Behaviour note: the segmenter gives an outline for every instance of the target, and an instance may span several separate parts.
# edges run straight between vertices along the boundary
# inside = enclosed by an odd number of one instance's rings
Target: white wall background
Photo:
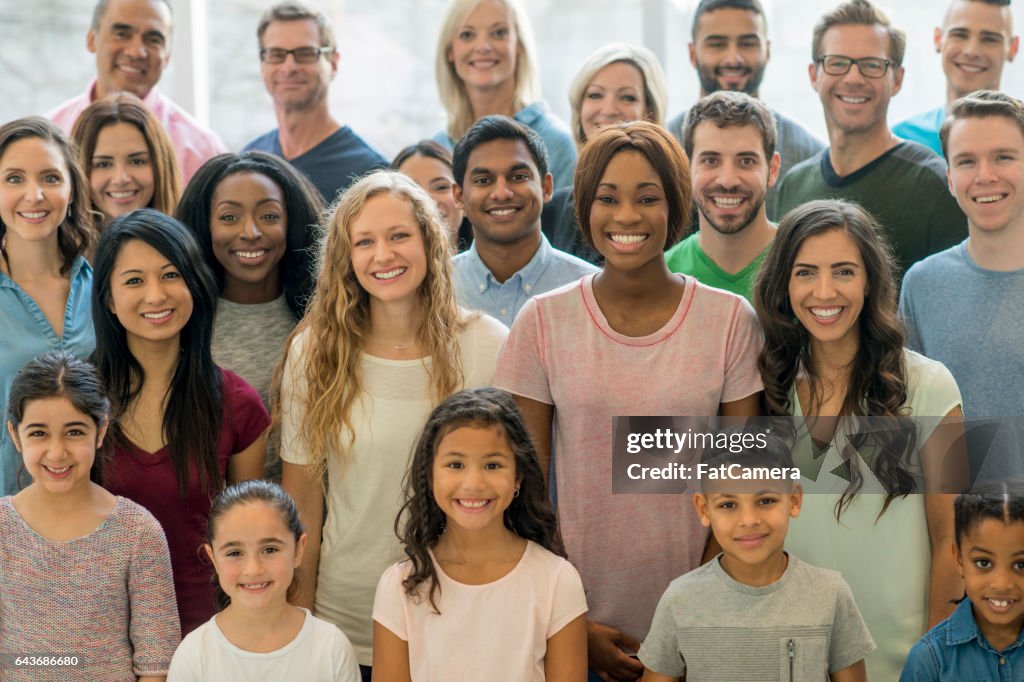
[[[433,81],[433,61],[438,28],[446,0],[319,0],[336,24],[341,54],[340,70],[331,90],[332,109],[389,157],[403,146],[440,129],[444,121]],[[232,149],[274,126],[272,107],[259,76],[255,29],[259,14],[271,0],[171,0],[177,11],[176,55],[160,86],[163,91],[185,102],[192,102]],[[695,0],[525,0],[536,34],[545,97],[559,115],[568,120],[567,87],[580,64],[593,49],[613,40],[641,43],[661,53],[670,86],[670,115],[695,101],[699,85],[686,55]],[[2,121],[46,110],[82,91],[95,71],[94,57],[84,49],[93,0],[0,0],[0,117]],[[811,29],[818,16],[836,3],[822,0],[764,0],[773,55],[760,93],[767,103],[795,116],[824,138],[824,123],[817,97],[807,82]],[[895,24],[908,32],[905,86],[889,107],[891,123],[944,102],[945,89],[939,56],[932,45],[932,32],[947,7],[947,0],[880,1]],[[1003,90],[1024,98],[1024,55],[1004,70]],[[1017,33],[1024,29],[1024,1],[1018,0],[1012,8]],[[189,28],[194,25],[206,26],[206,40]],[[199,77],[193,80],[192,56],[198,57]],[[195,82],[201,84],[198,99],[189,90]],[[195,37],[200,36],[200,50],[193,50]]]

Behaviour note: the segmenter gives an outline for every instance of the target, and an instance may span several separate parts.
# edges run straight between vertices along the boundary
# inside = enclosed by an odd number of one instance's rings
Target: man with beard
[[[665,252],[670,270],[694,276],[704,284],[730,291],[750,299],[753,281],[777,228],[766,217],[765,197],[770,188],[775,187],[780,165],[780,155],[775,151],[777,130],[774,115],[763,103],[742,92],[720,91],[703,98],[690,109],[683,130],[683,145],[691,164],[691,175],[694,201],[699,211],[699,230]]]
[[[832,198],[858,202],[878,220],[893,250],[900,273],[919,260],[962,241],[967,235],[966,217],[947,190],[944,162],[921,144],[897,139],[889,129],[886,117],[890,99],[899,92],[904,74],[902,63],[906,43],[904,33],[890,25],[887,16],[867,0],[848,0],[823,16],[814,27],[809,78],[822,103],[831,146],[791,170],[780,183],[777,207],[782,214],[810,200]]]
[[[690,62],[697,71],[701,86],[701,97],[721,90],[740,91],[757,98],[767,63],[770,57],[770,46],[763,9],[759,0],[702,0],[695,11],[692,29],[692,41],[689,45]],[[792,167],[820,151],[825,145],[800,123],[776,111],[777,144],[781,159],[778,177],[782,178]],[[683,111],[668,122],[667,127],[682,144],[684,124],[687,112]],[[781,217],[776,208],[776,189],[770,186],[765,200],[767,217],[774,220]]]
[[[333,30],[326,15],[296,2],[289,1],[276,4],[263,12],[257,31],[260,48],[261,72],[266,89],[273,99],[278,128],[251,141],[244,149],[269,152],[282,157],[307,176],[329,204],[357,178],[372,170],[388,167],[386,160],[347,125],[342,125],[330,112],[327,99],[329,83],[337,73],[339,55]]]

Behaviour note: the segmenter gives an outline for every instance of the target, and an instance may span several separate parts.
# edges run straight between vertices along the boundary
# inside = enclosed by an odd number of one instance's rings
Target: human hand
[[[623,648],[632,651],[640,650],[641,642],[605,624],[588,621],[587,625],[588,635],[588,666],[604,679],[614,682],[638,680],[644,671],[644,667],[638,660],[624,653]]]

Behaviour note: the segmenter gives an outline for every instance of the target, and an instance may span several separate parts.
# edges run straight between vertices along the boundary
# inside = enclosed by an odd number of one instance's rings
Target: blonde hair
[[[293,383],[291,393],[301,415],[298,438],[308,456],[311,476],[322,483],[330,454],[337,451],[346,465],[346,448],[351,446],[355,435],[350,412],[364,391],[359,369],[362,350],[371,330],[370,296],[358,282],[352,266],[352,249],[349,228],[371,198],[387,193],[409,200],[422,234],[426,255],[426,274],[418,292],[424,316],[417,337],[432,362],[427,366],[431,382],[431,398],[435,404],[463,387],[464,379],[458,336],[470,318],[461,318],[452,283],[448,230],[432,198],[414,182],[396,171],[383,170],[367,175],[345,192],[322,221],[317,261],[318,281],[305,315],[287,341],[285,357],[276,370],[273,385],[275,427],[280,427],[280,391],[284,368],[295,340],[304,335],[301,367],[292,368]],[[296,391],[294,382],[301,375],[305,380],[305,391]]]
[[[465,86],[448,57],[457,29],[483,0],[452,0],[447,7],[440,30],[435,62],[435,72],[440,101],[447,114],[446,132],[453,141],[458,141],[476,120]],[[517,112],[540,98],[539,77],[533,56],[536,52],[532,29],[526,13],[519,0],[500,0],[508,9],[517,39],[516,67],[514,77],[515,83],[513,107]]]
[[[644,103],[648,113],[646,119],[657,125],[663,125],[665,111],[667,104],[667,90],[664,72],[655,54],[646,48],[625,43],[617,42],[602,46],[589,55],[570,85],[569,92],[569,102],[572,115],[571,124],[574,140],[579,149],[587,140],[584,133],[580,116],[583,97],[588,86],[599,71],[610,64],[621,62],[633,65],[640,71],[643,79]]]

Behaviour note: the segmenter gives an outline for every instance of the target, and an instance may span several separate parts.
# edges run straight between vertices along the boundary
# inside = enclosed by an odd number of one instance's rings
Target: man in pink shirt
[[[87,36],[87,49],[96,55],[97,76],[84,93],[69,100],[48,113],[47,117],[69,133],[80,114],[91,102],[112,92],[127,91],[141,98],[162,124],[173,142],[178,162],[186,183],[202,164],[210,158],[227,150],[220,138],[172,101],[161,94],[156,85],[170,59],[172,20],[171,8],[167,0],[98,0],[94,10],[92,24]]]

